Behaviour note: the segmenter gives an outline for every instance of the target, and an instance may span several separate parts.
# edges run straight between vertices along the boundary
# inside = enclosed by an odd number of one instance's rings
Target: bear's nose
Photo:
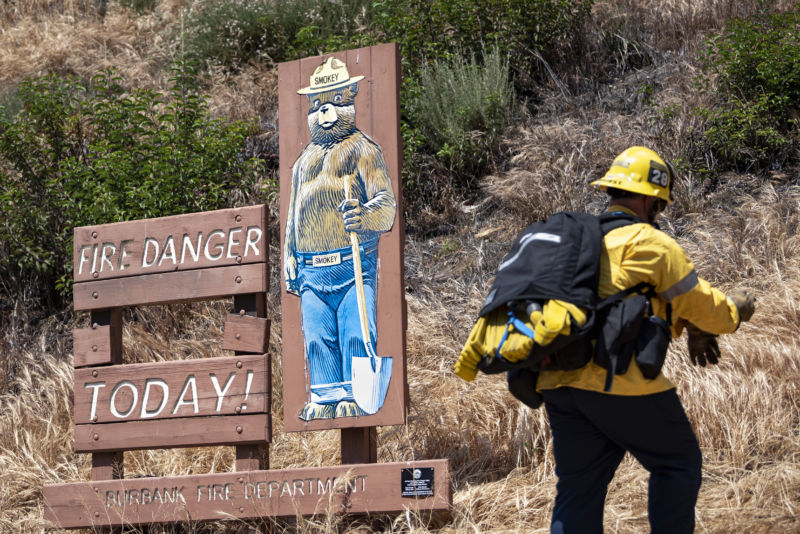
[[[325,104],[320,107],[320,112],[325,113],[329,110],[330,110],[331,106],[330,104]]]

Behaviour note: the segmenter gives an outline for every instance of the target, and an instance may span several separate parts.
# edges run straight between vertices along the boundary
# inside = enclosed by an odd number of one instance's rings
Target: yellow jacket
[[[672,337],[679,337],[683,327],[676,322],[682,317],[700,329],[713,334],[729,333],[735,331],[739,323],[738,309],[723,293],[698,276],[692,263],[675,240],[649,224],[637,223],[614,229],[605,236],[600,262],[599,297],[603,298],[644,281],[653,285],[659,298],[653,299],[653,312],[666,320],[666,302],[672,303]],[[566,386],[603,393],[607,370],[590,361],[585,367],[569,371],[541,371],[536,389],[540,391]],[[632,360],[627,372],[614,377],[610,394],[623,395],[641,395],[659,393],[675,387],[662,373],[653,380],[644,378],[636,362]],[[611,206],[610,211],[632,212],[620,206]]]

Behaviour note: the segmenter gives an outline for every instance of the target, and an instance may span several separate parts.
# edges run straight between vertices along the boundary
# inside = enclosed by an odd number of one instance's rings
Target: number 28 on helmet
[[[604,191],[613,188],[630,192],[659,198],[670,204],[673,202],[672,191],[675,174],[673,167],[655,152],[647,147],[633,146],[624,151],[616,157],[607,173],[601,178],[591,182],[591,186]]]

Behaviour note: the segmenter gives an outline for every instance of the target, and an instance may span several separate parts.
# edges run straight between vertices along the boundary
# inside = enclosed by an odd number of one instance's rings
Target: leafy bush
[[[374,16],[374,0],[342,0],[332,1],[306,0],[297,0],[293,2],[276,2],[277,16],[283,28],[289,28],[292,36],[291,46],[286,55],[286,59],[294,59],[347,49],[367,46],[378,43],[377,36],[369,29]]]
[[[732,97],[727,106],[713,109],[700,110],[701,115],[708,119],[708,126],[706,130],[706,141],[717,158],[724,164],[729,164],[735,166],[755,167],[773,165],[778,166],[790,156],[791,148],[797,144],[797,132],[787,128],[787,118],[785,114],[785,107],[790,106],[786,101],[786,97],[779,97],[773,94],[763,94],[753,101]],[[789,123],[797,124],[797,119],[788,119]]]
[[[513,59],[513,66],[518,77],[527,81],[539,68],[539,57],[555,51],[560,44],[578,34],[590,13],[593,0],[300,0],[288,2],[264,0],[205,0],[194,4],[187,15],[182,36],[187,51],[192,58],[202,62],[208,60],[232,67],[264,55],[277,62],[381,42],[395,41],[400,44],[404,72],[412,78],[417,78],[420,66],[434,59],[448,59],[454,55],[480,56],[487,47],[494,44]]]
[[[17,297],[38,287],[46,305],[57,305],[59,298],[68,297],[71,291],[72,227],[224,208],[233,192],[250,191],[263,161],[242,155],[247,136],[254,132],[254,125],[240,122],[228,124],[210,117],[203,97],[199,94],[194,70],[182,64],[174,69],[170,94],[141,89],[125,90],[125,80],[110,70],[98,74],[89,88],[71,79],[49,76],[26,80],[18,90],[24,109],[10,120],[0,113],[0,276],[6,296]]]
[[[496,150],[498,137],[506,125],[515,100],[515,93],[509,77],[509,65],[496,47],[486,54],[481,65],[474,57],[468,62],[457,56],[451,61],[437,61],[421,70],[421,88],[418,96],[411,104],[411,116],[423,135],[426,144],[440,161],[462,176],[464,181],[468,182],[481,174],[489,164]]]
[[[372,2],[368,0],[343,0],[338,2],[309,0],[299,0],[288,2],[257,0],[208,0],[194,5],[188,12],[182,37],[188,56],[198,62],[211,62],[234,68],[248,61],[263,57],[275,62],[279,62],[346,48],[356,42],[356,36],[370,17]]]
[[[187,57],[201,65],[209,61],[232,67],[262,55],[272,56],[275,61],[280,61],[287,45],[285,33],[279,26],[269,5],[260,0],[223,0],[196,3],[192,6],[187,15],[181,37],[184,43]]]
[[[435,59],[447,59],[456,54],[466,57],[483,55],[483,51],[495,44],[503,54],[511,58],[511,67],[518,81],[518,88],[528,91],[530,82],[542,74],[540,58],[554,54],[558,46],[578,35],[589,16],[593,0],[381,0],[376,3],[373,26],[389,40],[400,43],[404,71],[413,77],[419,66]]]
[[[699,112],[710,121],[707,136],[710,147],[724,163],[734,166],[760,166],[783,163],[790,153],[789,148],[798,145],[798,117],[800,113],[800,3],[796,9],[783,13],[762,12],[749,18],[730,21],[722,35],[709,41],[701,59],[704,74],[699,81],[708,89],[715,80],[718,93],[724,100]]]
[[[12,88],[8,90],[0,92],[0,114],[6,118],[11,118],[22,110],[22,103],[18,95],[16,88]]]

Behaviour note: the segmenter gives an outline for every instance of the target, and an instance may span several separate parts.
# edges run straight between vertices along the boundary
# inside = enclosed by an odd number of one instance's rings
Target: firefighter
[[[553,437],[557,490],[551,525],[551,533],[602,533],[604,503],[608,485],[627,450],[650,472],[648,511],[652,533],[683,533],[694,531],[694,511],[700,485],[702,459],[698,442],[672,382],[661,373],[653,379],[645,378],[634,360],[625,373],[614,376],[610,390],[606,391],[607,369],[590,360],[583,368],[566,371],[541,371],[536,388],[542,394]],[[720,356],[716,335],[734,332],[742,321],[750,320],[755,308],[755,298],[744,289],[726,295],[698,276],[693,265],[677,242],[655,226],[656,217],[673,201],[671,192],[675,178],[673,168],[651,149],[634,146],[621,153],[613,162],[608,172],[590,185],[609,193],[611,212],[621,211],[639,217],[643,222],[616,228],[605,235],[600,264],[599,299],[643,282],[654,286],[653,313],[671,322],[671,337],[678,337],[684,329],[688,331],[688,345],[691,361],[697,365],[716,364]]]

